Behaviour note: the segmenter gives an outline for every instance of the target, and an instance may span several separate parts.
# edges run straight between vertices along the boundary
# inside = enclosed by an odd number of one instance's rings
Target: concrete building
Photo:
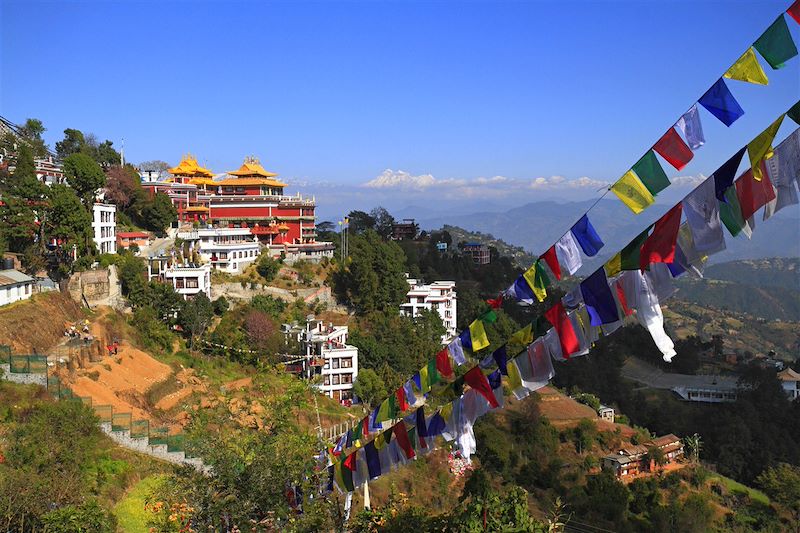
[[[112,204],[99,203],[95,203],[92,210],[92,226],[95,245],[100,253],[116,254],[117,249],[116,224],[116,206]]]
[[[172,256],[161,256],[148,258],[148,280],[153,280],[171,284],[177,293],[182,295],[184,299],[189,299],[202,292],[211,299],[211,264],[195,264],[191,263],[177,264]]]
[[[782,387],[785,392],[790,399],[793,400],[800,398],[800,373],[797,372],[790,368],[787,368],[777,374],[778,379],[781,381]]]
[[[307,319],[304,327],[296,324],[284,324],[283,329],[287,339],[298,343],[300,357],[298,373],[306,379],[321,379],[321,383],[316,386],[322,393],[340,402],[353,401],[353,384],[358,374],[358,348],[347,344],[349,331],[347,326],[335,326],[316,319],[311,314]]]
[[[47,158],[37,158],[34,160],[36,176],[41,181],[47,185],[50,186],[54,184],[61,184],[65,182],[65,178],[62,165],[54,160],[52,156],[48,156]]]
[[[738,391],[741,387],[736,376],[729,376],[691,375],[679,375],[680,384],[670,389],[677,394],[684,400],[698,402],[713,403],[732,402],[736,400]]]
[[[0,306],[9,304],[18,301],[28,299],[32,296],[36,283],[35,279],[14,269],[5,269],[0,271]]]
[[[261,247],[258,241],[249,228],[228,227],[220,228],[207,227],[188,231],[178,232],[177,237],[194,244],[194,248],[204,261],[210,262],[212,268],[232,273],[239,273],[256,260],[260,254]]]
[[[117,249],[127,248],[135,244],[140,249],[146,247],[150,244],[152,236],[147,232],[117,232]]]
[[[457,335],[457,296],[455,288],[455,281],[437,281],[429,285],[424,284],[420,279],[407,278],[410,288],[406,296],[406,302],[401,305],[401,314],[412,317],[418,316],[423,309],[437,311],[447,332],[442,336],[442,344],[446,343]]]
[[[461,249],[462,253],[471,257],[474,263],[481,265],[490,263],[491,257],[489,248],[484,244],[473,242],[471,243],[465,243]]]
[[[600,419],[605,420],[610,422],[614,422],[615,418],[615,412],[614,408],[607,406],[601,404],[597,411]]]
[[[658,468],[654,461],[648,454],[649,449],[656,447],[660,448],[664,455],[665,462],[663,468],[675,463],[684,455],[683,444],[681,439],[671,433],[657,438],[645,444],[635,445],[622,449],[616,454],[610,454],[603,457],[601,463],[602,468],[613,472],[617,478],[623,481],[628,481],[647,473],[656,472]]]

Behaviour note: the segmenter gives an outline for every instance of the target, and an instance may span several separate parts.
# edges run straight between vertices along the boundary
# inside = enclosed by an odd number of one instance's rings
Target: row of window
[[[188,289],[199,288],[199,282],[198,278],[175,278],[175,288],[178,289],[184,289],[184,288]]]
[[[353,384],[353,378],[352,374],[334,374],[330,375],[324,375],[324,385],[329,386],[327,385]]]
[[[347,357],[343,358],[334,358],[330,359],[328,363],[326,363],[324,368],[328,369],[329,368],[333,369],[346,368],[352,368],[352,357]]]
[[[106,211],[100,211],[100,222],[103,223],[113,223],[114,221],[114,217],[115,213],[114,212]]]
[[[111,226],[113,227],[101,227],[101,238],[105,238],[114,237],[116,233],[115,228],[115,227]]]
[[[252,250],[248,251],[230,252],[230,259],[238,259],[253,258],[257,256],[257,250]],[[228,252],[220,252],[217,256],[221,259],[228,259]]]

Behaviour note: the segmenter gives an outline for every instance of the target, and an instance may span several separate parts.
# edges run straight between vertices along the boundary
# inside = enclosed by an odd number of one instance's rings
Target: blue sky
[[[174,164],[189,150],[215,172],[236,169],[245,155],[253,154],[297,187],[334,199],[335,204],[424,203],[438,197],[519,205],[542,198],[582,199],[596,195],[599,187],[623,174],[791,2],[787,1],[585,2],[237,2],[52,2],[3,0],[1,5],[0,114],[20,123],[29,116],[43,119],[51,147],[68,126],[119,142],[123,137],[128,161],[161,159]],[[797,57],[777,72],[762,62],[771,81],[768,87],[728,82],[747,114],[728,129],[701,110],[707,142],[687,168],[669,177],[707,175],[800,96],[800,66]],[[799,26],[789,19],[794,38],[800,43]],[[527,186],[543,178],[542,187]]]

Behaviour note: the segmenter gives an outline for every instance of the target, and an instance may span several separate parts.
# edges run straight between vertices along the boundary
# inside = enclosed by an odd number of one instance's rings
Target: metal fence
[[[43,374],[47,373],[47,356],[37,355],[10,355],[10,373],[32,373]]]

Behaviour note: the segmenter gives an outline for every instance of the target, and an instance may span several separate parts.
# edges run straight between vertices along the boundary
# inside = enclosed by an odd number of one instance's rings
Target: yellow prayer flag
[[[547,292],[543,280],[538,278],[537,273],[537,267],[538,261],[522,274],[523,276],[531,288],[538,301],[541,302],[547,297]]]
[[[453,407],[452,402],[443,406],[439,411],[440,416],[444,419],[447,424],[452,414]]]
[[[781,125],[785,115],[783,113],[778,119],[748,144],[747,148],[754,179],[761,181],[762,177],[762,172],[760,164],[761,160],[771,158],[773,154],[771,145]]]
[[[470,339],[472,346],[472,351],[476,352],[490,345],[483,323],[479,318],[469,325]]]
[[[619,252],[615,255],[605,263],[604,267],[607,277],[611,277],[619,273],[622,269],[622,265],[621,252]]]
[[[751,47],[732,65],[724,75],[725,78],[748,82],[756,84],[767,85],[769,80],[757,59],[754,49]]]
[[[654,203],[654,198],[635,173],[630,169],[610,188],[620,199],[634,214],[638,214]]]
[[[529,323],[528,325],[514,333],[508,340],[508,344],[510,344],[522,346],[526,346],[533,342],[533,337],[532,324]]]
[[[516,364],[516,358],[508,362],[507,366],[508,376],[508,383],[511,393],[522,386],[522,382],[517,363]],[[528,355],[527,351],[520,355],[527,357]]]
[[[426,365],[419,369],[420,376],[421,392],[426,393],[431,390],[431,386],[428,373],[428,366]]]

